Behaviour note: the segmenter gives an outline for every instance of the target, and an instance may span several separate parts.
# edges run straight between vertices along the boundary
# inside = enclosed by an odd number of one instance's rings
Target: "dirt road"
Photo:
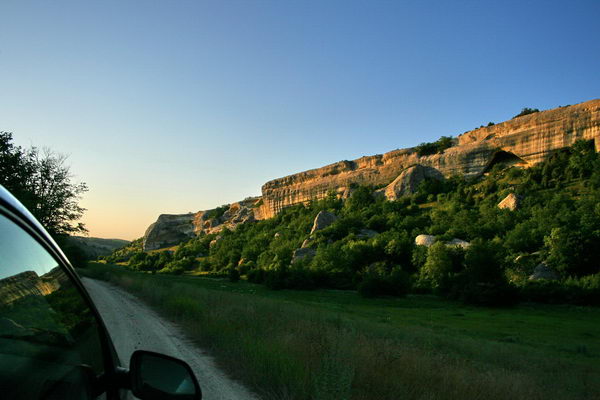
[[[83,277],[84,284],[88,290],[101,314],[109,330],[118,354],[124,364],[128,365],[130,355],[134,350],[141,349],[159,352],[182,359],[188,363],[194,371],[202,389],[204,400],[254,400],[258,399],[238,383],[233,381],[218,369],[210,357],[190,343],[176,326],[162,318],[135,297],[124,290],[104,282]]]

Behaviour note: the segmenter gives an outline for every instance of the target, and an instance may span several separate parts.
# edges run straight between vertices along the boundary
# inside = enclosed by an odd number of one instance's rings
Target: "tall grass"
[[[599,370],[571,363],[566,359],[548,360],[543,353],[526,352],[506,343],[495,343],[464,337],[457,338],[414,327],[399,329],[387,327],[383,324],[369,324],[351,320],[307,305],[231,292],[214,290],[143,274],[123,274],[103,276],[134,293],[177,323],[201,346],[212,352],[221,366],[255,390],[264,399],[292,399],[307,400],[350,399],[354,400],[379,399],[537,399],[600,398]]]

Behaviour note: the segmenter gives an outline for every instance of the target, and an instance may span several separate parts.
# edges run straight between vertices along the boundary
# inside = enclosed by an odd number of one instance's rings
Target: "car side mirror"
[[[197,380],[189,365],[183,361],[169,356],[149,351],[137,350],[131,355],[129,375],[131,380],[131,389],[134,395],[140,399],[145,400],[202,400],[202,395],[201,390]]]

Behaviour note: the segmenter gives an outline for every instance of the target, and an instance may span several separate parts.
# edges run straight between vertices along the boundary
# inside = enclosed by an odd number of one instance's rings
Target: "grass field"
[[[204,277],[156,275],[130,272],[122,267],[92,263],[82,274],[112,281],[138,295],[163,314],[181,325],[198,344],[211,352],[225,369],[251,387],[265,399],[600,399],[600,309],[570,306],[524,305],[508,309],[474,308],[428,296],[410,296],[406,298],[363,299],[354,292],[324,290],[312,291],[270,291],[259,285]]]

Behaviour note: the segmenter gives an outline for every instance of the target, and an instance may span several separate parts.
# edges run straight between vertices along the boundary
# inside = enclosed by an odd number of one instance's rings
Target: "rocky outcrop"
[[[262,186],[262,197],[249,199],[233,204],[221,217],[214,217],[214,210],[202,211],[195,214],[173,215],[163,215],[147,230],[144,241],[144,249],[149,250],[176,244],[181,241],[203,232],[210,233],[219,231],[225,227],[232,229],[241,223],[273,217],[285,207],[320,199],[332,192],[342,199],[348,197],[355,185],[371,185],[383,187],[387,198],[391,200],[413,192],[423,179],[447,177],[458,175],[468,178],[478,176],[485,173],[498,164],[528,167],[546,159],[558,150],[569,146],[581,139],[594,141],[596,150],[600,152],[600,98],[575,105],[563,107],[522,116],[494,125],[473,130],[458,136],[456,145],[438,154],[420,156],[415,148],[396,150],[383,154],[363,157],[352,161],[345,160],[319,168],[306,171],[267,182]]]
[[[433,235],[420,234],[415,239],[415,244],[417,245],[429,247],[433,245],[438,239]],[[466,250],[470,245],[470,243],[461,239],[454,238],[444,243],[449,247],[459,247]]]
[[[503,209],[508,209],[512,211],[515,211],[519,206],[520,201],[519,197],[515,194],[511,193],[505,197],[498,205],[498,208]]]
[[[194,236],[194,214],[190,213],[189,214],[175,215],[163,214],[159,216],[156,222],[151,225],[146,231],[144,238],[143,249],[146,251],[158,249],[164,247],[168,247],[186,240]]]
[[[26,296],[45,296],[57,290],[68,279],[60,267],[56,267],[44,275],[40,276],[34,271],[26,271],[6,278],[0,279],[0,305],[5,305],[10,304]]]
[[[529,280],[558,280],[559,278],[557,273],[551,268],[544,263],[540,263],[540,264],[536,266],[532,274],[529,278]]]
[[[203,233],[217,233],[225,228],[230,229],[234,229],[240,224],[257,220],[262,218],[259,205],[261,200],[260,197],[253,197],[232,204],[219,216],[219,209],[215,209],[186,214],[172,215],[166,214],[160,215],[156,222],[151,225],[145,232],[143,246],[144,251],[154,250],[175,245]]]
[[[436,239],[435,235],[431,235],[421,234],[422,235],[418,235],[415,239],[415,244],[418,245],[425,246],[429,247],[435,243]]]
[[[418,164],[408,168],[401,172],[399,176],[390,183],[383,191],[384,194],[387,200],[395,200],[405,195],[414,194],[417,190],[420,183],[426,179],[431,179],[442,180],[444,177],[441,172],[434,168]]]
[[[313,226],[310,232],[311,235],[317,231],[325,228],[332,224],[337,218],[336,215],[327,211],[320,211],[314,219]]]
[[[457,145],[446,150],[442,153],[424,156],[419,156],[415,149],[395,150],[381,155],[367,156],[351,161],[342,161],[320,168],[302,172],[267,182],[262,188],[263,207],[262,211],[265,218],[274,216],[285,207],[325,197],[329,192],[334,192],[340,197],[347,197],[352,186],[364,184],[377,185],[389,185],[407,169],[416,165],[433,168],[444,176],[461,175],[467,177],[473,177],[484,173],[498,163],[510,165],[531,166],[546,159],[557,150],[571,145],[579,139],[595,140],[596,151],[600,150],[600,100],[594,100],[574,105],[535,113],[515,118],[492,126],[476,129],[458,136]]]
[[[325,228],[329,226],[337,219],[336,215],[330,212],[322,210],[318,213],[313,222],[313,225],[308,238],[304,240],[302,244],[300,249],[310,248],[314,247],[315,241],[315,237],[314,233]]]
[[[292,257],[291,263],[292,265],[296,263],[301,260],[307,259],[308,260],[312,259],[316,254],[316,250],[312,248],[299,248],[294,251]]]
[[[452,247],[459,247],[466,250],[470,245],[470,243],[461,239],[455,238],[453,238],[453,239],[447,242],[446,243],[447,246]]]

